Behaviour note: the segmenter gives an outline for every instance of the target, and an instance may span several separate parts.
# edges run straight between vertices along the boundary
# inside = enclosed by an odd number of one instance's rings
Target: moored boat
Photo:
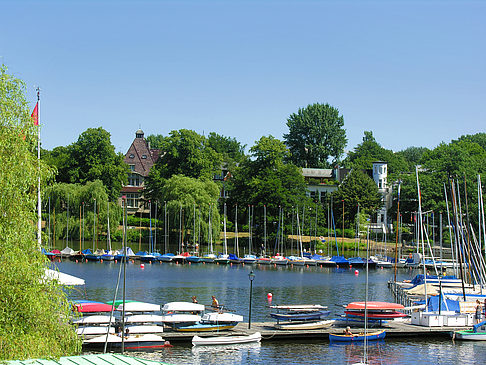
[[[238,344],[256,342],[261,342],[261,335],[259,331],[255,333],[250,335],[234,336],[221,336],[201,337],[197,335],[193,337],[192,342],[193,346],[204,345],[219,345],[234,344]]]
[[[483,321],[473,326],[473,328],[469,330],[462,330],[450,332],[453,339],[462,340],[483,341],[486,341],[486,321]]]
[[[355,342],[366,341],[380,340],[385,338],[386,334],[385,330],[381,330],[379,331],[347,335],[348,334],[337,334],[329,333],[329,340],[332,342]]]

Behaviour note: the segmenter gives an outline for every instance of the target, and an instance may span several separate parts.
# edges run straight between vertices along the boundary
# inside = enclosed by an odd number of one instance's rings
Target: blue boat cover
[[[349,263],[347,259],[346,259],[342,256],[334,256],[329,260],[335,262],[337,264],[347,264]]]
[[[422,274],[417,274],[411,281],[411,283],[415,286],[424,283],[424,275]],[[427,275],[427,280],[431,280],[435,279],[435,280],[439,279],[439,277],[435,275]],[[450,276],[443,276],[440,278],[446,280],[449,279],[457,279],[456,276],[452,275]]]
[[[449,299],[445,299],[445,297],[441,295],[441,311],[447,311],[445,310],[454,311],[457,313],[460,313],[460,308],[459,301]],[[428,299],[428,311],[432,311],[435,312],[439,310],[439,296],[433,296]],[[447,307],[446,305],[447,302]]]
[[[239,260],[239,258],[234,254],[229,254],[229,259],[232,260]]]
[[[323,260],[323,256],[316,254],[315,254],[309,258],[312,258],[310,259],[317,260]]]
[[[93,254],[91,250],[89,248],[84,250],[83,249],[82,254],[86,255],[90,255]]]

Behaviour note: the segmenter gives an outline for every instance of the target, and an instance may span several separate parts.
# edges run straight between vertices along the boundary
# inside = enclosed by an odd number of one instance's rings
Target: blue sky
[[[382,147],[396,151],[412,146],[433,147],[465,134],[486,132],[486,1],[229,1],[45,1],[2,0],[0,10],[0,63],[6,64],[12,74],[26,82],[28,100],[35,104],[35,86],[41,86],[42,147],[49,149],[75,142],[80,134],[88,128],[102,127],[111,133],[112,142],[118,152],[127,152],[139,126],[148,134],[167,135],[171,130],[185,128],[206,134],[214,132],[235,138],[249,147],[262,136],[272,135],[280,140],[287,131],[286,121],[290,114],[312,103],[329,103],[343,114],[349,151],[362,141],[364,131],[371,130]]]

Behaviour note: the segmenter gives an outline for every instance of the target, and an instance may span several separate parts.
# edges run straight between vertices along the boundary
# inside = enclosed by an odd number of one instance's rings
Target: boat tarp
[[[444,296],[440,296],[441,298],[441,311],[453,311],[457,313],[460,313],[460,306],[459,302],[455,300],[447,299]],[[435,312],[439,311],[439,296],[438,296],[433,296],[428,299],[428,311],[431,312]]]
[[[72,248],[68,247],[65,248],[60,252],[65,255],[70,255],[75,252]]]
[[[65,285],[72,286],[81,285],[85,285],[85,280],[68,274],[62,273],[58,271],[50,269],[46,269],[45,276],[46,279],[53,280],[57,280],[60,284]]]
[[[334,256],[329,260],[336,263],[337,264],[348,264],[349,262],[342,256]]]
[[[425,284],[421,284],[413,287],[409,289],[405,289],[408,294],[415,295],[425,295]],[[427,287],[426,287],[428,296],[429,295],[437,295],[439,292],[439,288],[433,285],[434,284],[427,283]]]
[[[239,258],[234,254],[229,254],[229,259],[232,260],[239,260]]]
[[[93,254],[91,250],[89,248],[81,251],[83,253],[81,254],[87,255],[91,255]]]
[[[411,283],[414,285],[423,284],[424,282],[424,275],[422,274],[417,274],[411,281]],[[452,275],[450,276],[444,276],[440,277],[441,280],[453,280],[457,279],[456,276]],[[432,275],[427,275],[426,279],[435,281],[439,280],[439,277],[440,276]]]

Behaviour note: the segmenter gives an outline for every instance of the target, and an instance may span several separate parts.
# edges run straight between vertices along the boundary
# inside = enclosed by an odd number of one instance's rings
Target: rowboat
[[[376,331],[376,332],[353,334],[354,335],[338,334],[329,334],[329,340],[332,342],[357,342],[367,340],[365,341],[379,340],[384,339],[386,334],[385,330]]]
[[[482,341],[486,341],[486,321],[484,321],[472,326],[474,327],[470,330],[464,330],[450,332],[453,339],[464,340]]]
[[[320,321],[303,322],[281,323],[275,324],[275,328],[283,330],[300,330],[319,329],[328,327],[334,323],[334,320],[322,320]]]
[[[259,331],[255,333],[250,335],[242,336],[222,336],[202,337],[195,335],[192,340],[193,346],[206,345],[217,345],[238,344],[256,342],[261,342],[261,335]]]

